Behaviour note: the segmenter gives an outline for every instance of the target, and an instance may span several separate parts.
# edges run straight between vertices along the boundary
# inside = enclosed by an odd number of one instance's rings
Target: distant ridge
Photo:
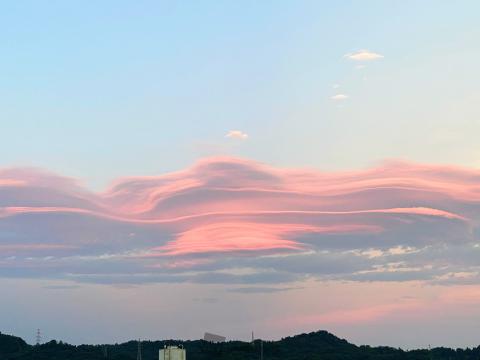
[[[357,346],[326,331],[319,331],[284,338],[278,341],[264,341],[263,345],[264,353],[264,360],[480,360],[480,346],[472,349],[458,349],[440,348],[406,351],[389,347]],[[53,340],[47,343],[37,346],[28,345],[22,338],[0,333],[0,360],[103,360],[107,359],[118,360],[136,360],[138,344],[136,340],[114,345],[83,345],[75,346]],[[142,360],[158,360],[158,349],[169,344],[181,344],[187,349],[187,359],[192,360],[259,360],[260,340],[255,340],[253,347],[251,342],[231,341],[223,343],[212,343],[201,340],[188,341],[174,340],[165,340],[161,341],[142,341]]]

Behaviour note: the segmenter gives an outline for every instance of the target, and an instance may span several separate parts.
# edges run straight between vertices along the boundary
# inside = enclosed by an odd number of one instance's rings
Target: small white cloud
[[[344,55],[346,58],[357,61],[370,61],[380,59],[384,57],[383,55],[369,51],[370,50],[362,50]]]
[[[239,130],[231,130],[224,136],[227,138],[231,138],[236,139],[245,140],[248,138],[248,134],[245,133]]]
[[[338,84],[333,84],[332,88],[333,87],[335,89],[339,88],[341,86]]]
[[[348,96],[344,94],[337,94],[333,96],[331,96],[331,99],[336,101],[340,101],[348,99]]]
[[[360,65],[356,65],[355,68],[359,70],[366,68],[366,66],[362,64],[358,64]]]

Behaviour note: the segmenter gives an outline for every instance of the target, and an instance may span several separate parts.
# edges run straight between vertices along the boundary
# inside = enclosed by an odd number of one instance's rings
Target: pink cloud
[[[480,286],[455,286],[451,288],[439,287],[419,287],[417,283],[402,287],[396,284],[383,284],[385,294],[378,285],[365,285],[366,295],[362,295],[360,288],[350,285],[350,291],[355,293],[349,295],[355,297],[354,304],[342,296],[342,292],[337,293],[338,288],[349,286],[336,284],[329,290],[336,294],[332,297],[343,299],[338,301],[338,306],[330,309],[310,309],[299,314],[287,315],[274,321],[275,326],[283,327],[312,328],[316,329],[322,326],[361,326],[366,324],[386,322],[393,320],[396,322],[401,321],[410,322],[414,319],[423,318],[425,322],[446,314],[454,314],[458,316],[469,313],[472,307],[476,309],[480,300]],[[414,295],[405,296],[400,294],[412,294],[413,291]]]
[[[362,225],[322,226],[317,226],[294,224],[279,224],[247,223],[239,221],[234,223],[225,222],[221,222],[204,226],[199,226],[179,234],[176,240],[170,242],[163,246],[152,249],[153,253],[150,255],[182,255],[194,253],[210,253],[225,252],[248,251],[259,251],[279,249],[290,250],[306,250],[305,246],[298,242],[286,239],[290,236],[297,235],[304,233],[330,234],[343,233],[359,233],[363,231],[375,232],[380,230],[378,228]]]
[[[190,263],[192,267],[199,265],[192,257],[213,254],[225,254],[255,257],[267,254],[336,251],[335,256],[343,256],[340,252],[362,248],[407,246],[415,248],[439,245],[473,243],[480,216],[480,171],[473,169],[392,161],[386,162],[377,167],[358,171],[324,172],[306,169],[281,169],[242,159],[220,157],[205,159],[182,171],[156,176],[119,179],[103,193],[93,193],[82,187],[77,181],[38,170],[22,169],[0,170],[0,229],[5,235],[0,240],[0,257],[3,246],[18,244],[19,249],[29,243],[43,241],[64,246],[65,255],[87,254],[93,258],[109,254],[136,254],[138,268],[151,268],[155,258],[175,258],[170,264]],[[33,255],[36,248],[29,247]]]
[[[332,311],[320,315],[294,319],[297,323],[306,324],[308,323],[313,324],[355,324],[379,321],[380,320],[388,316],[401,313],[406,313],[410,314],[415,313],[422,312],[428,305],[418,300],[408,300],[396,303],[388,303],[358,308]]]

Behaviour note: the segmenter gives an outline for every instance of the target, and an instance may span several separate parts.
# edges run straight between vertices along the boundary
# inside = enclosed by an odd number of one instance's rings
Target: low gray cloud
[[[303,289],[300,287],[261,287],[257,286],[255,287],[241,287],[228,289],[229,293],[230,292],[245,294],[265,294],[282,292]]]

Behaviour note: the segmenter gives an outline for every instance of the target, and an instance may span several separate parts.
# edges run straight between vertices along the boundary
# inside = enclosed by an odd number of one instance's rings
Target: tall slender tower
[[[139,338],[138,342],[137,355],[137,360],[142,360],[142,354],[141,341]]]
[[[42,339],[41,334],[41,333],[40,329],[37,329],[36,336],[36,345],[40,345]]]

